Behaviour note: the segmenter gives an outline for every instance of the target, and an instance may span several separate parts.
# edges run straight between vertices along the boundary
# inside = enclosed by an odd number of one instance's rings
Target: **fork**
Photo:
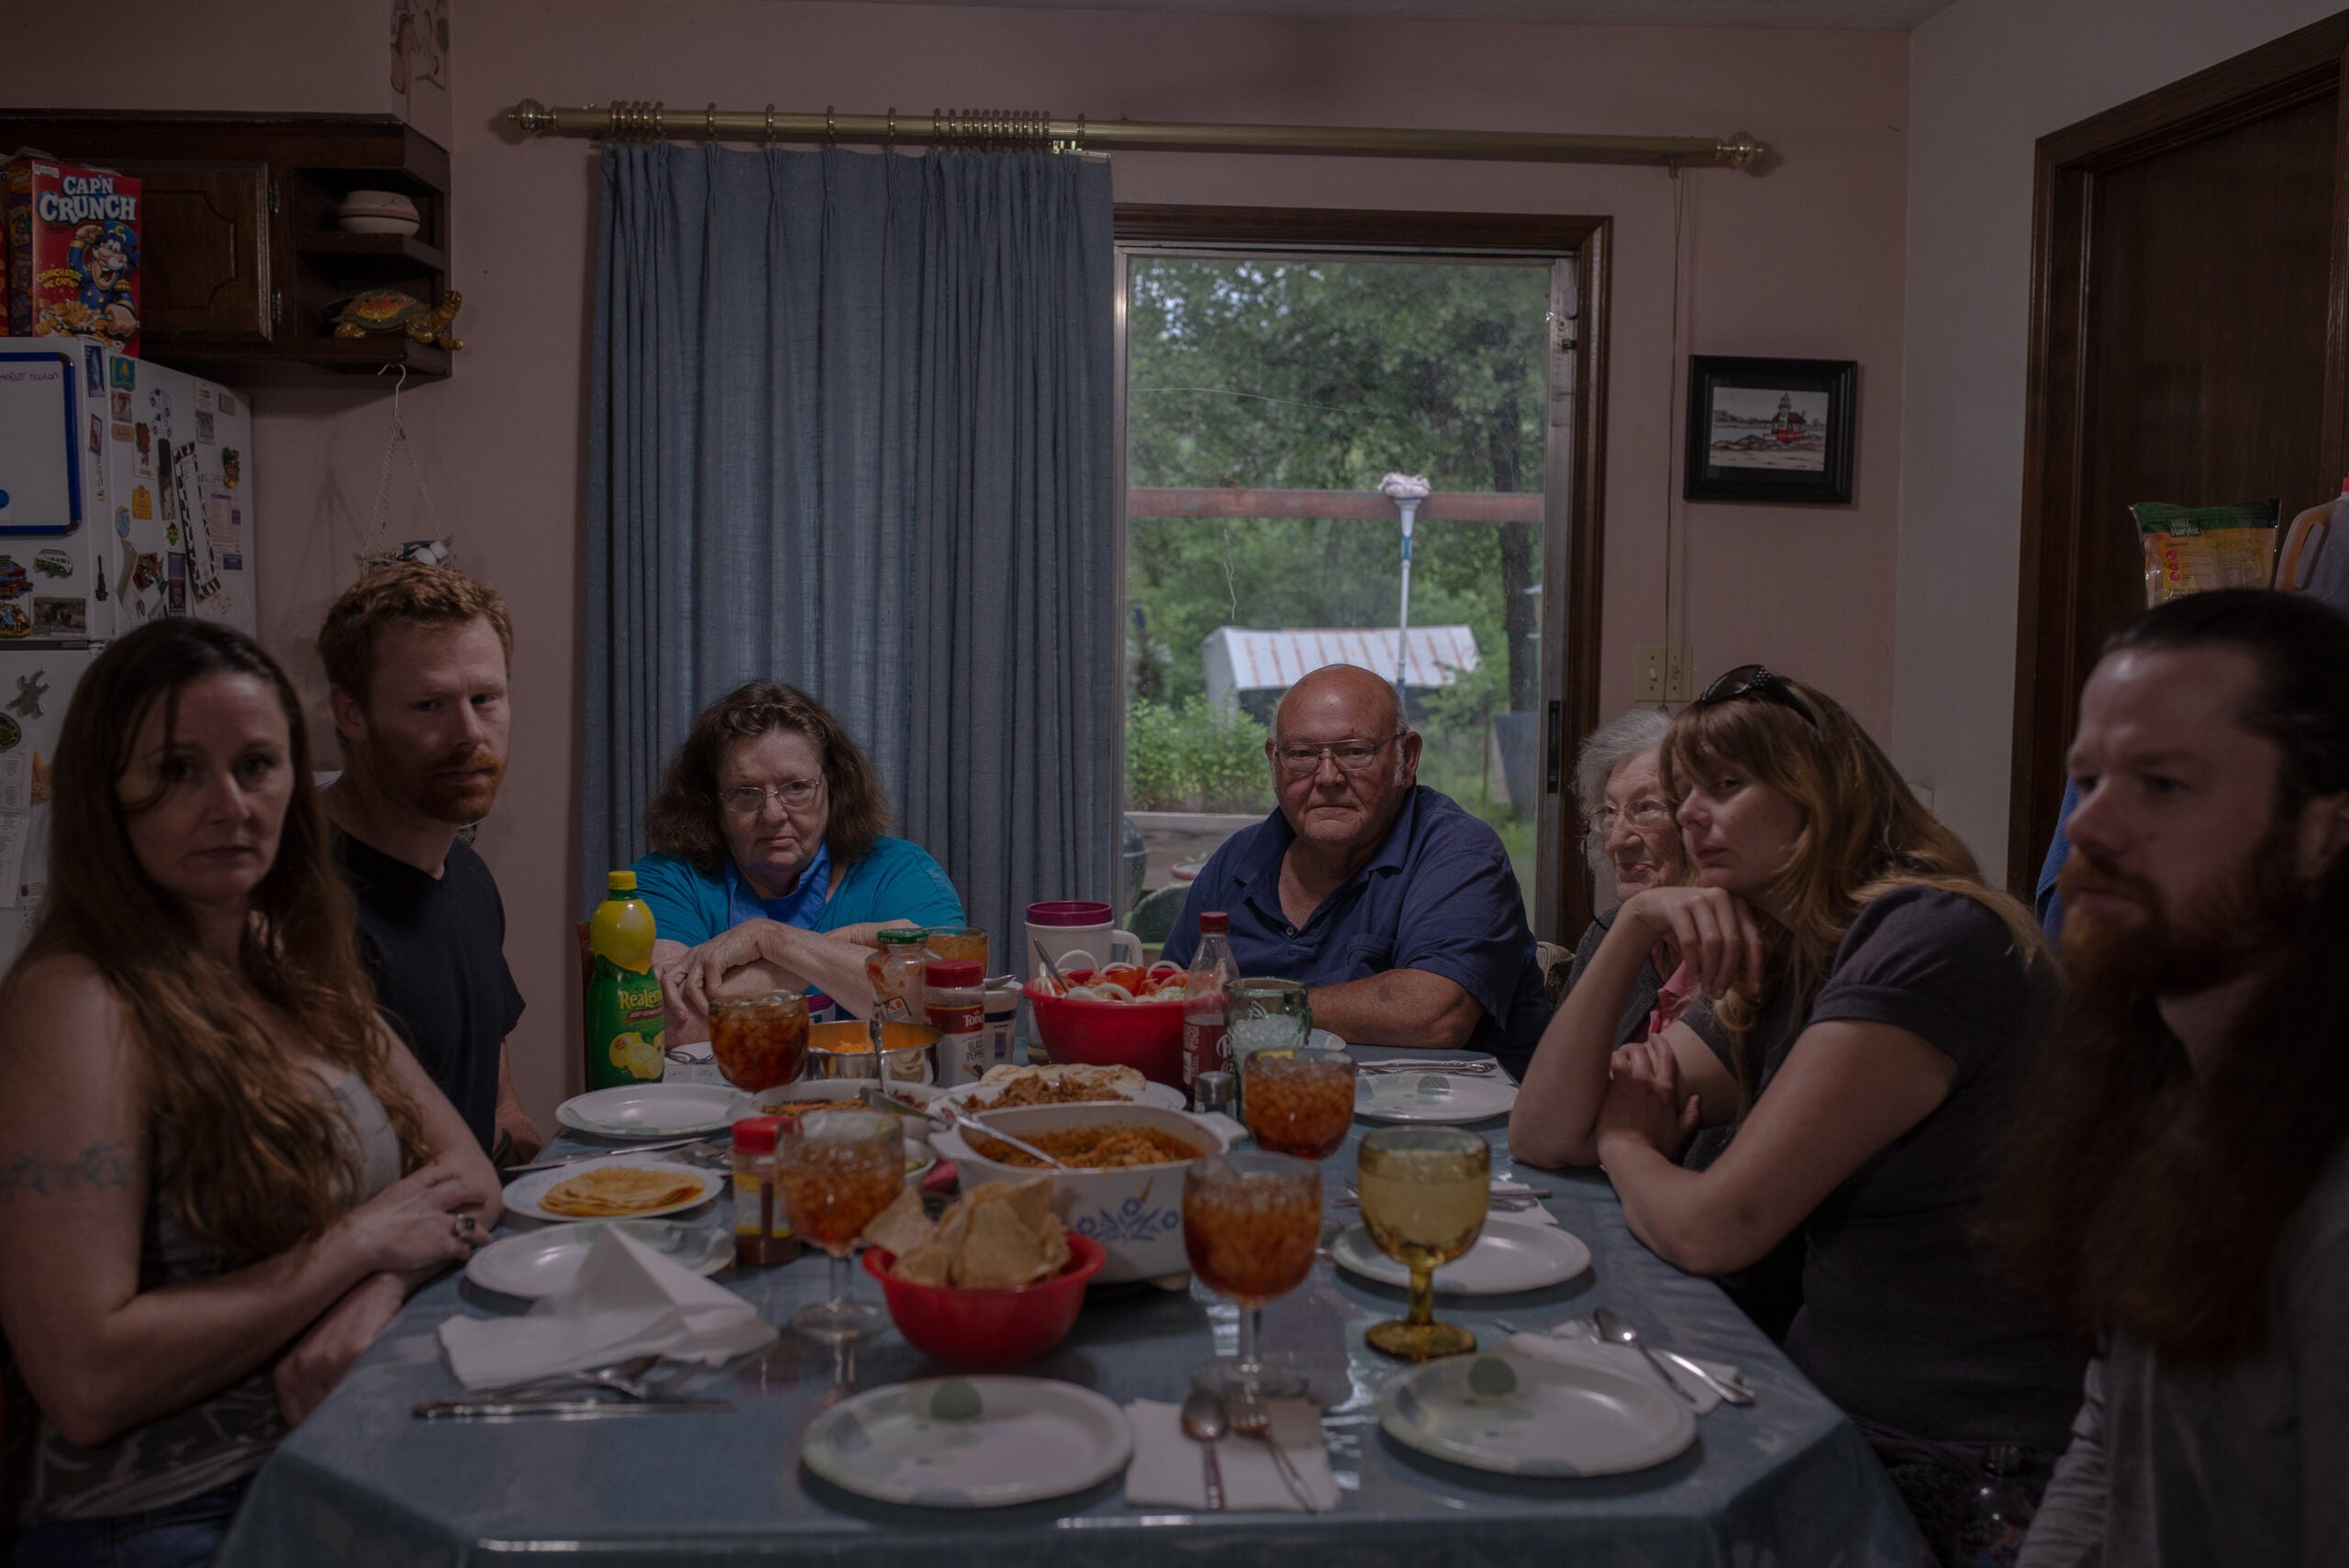
[[[608,1388],[629,1399],[640,1400],[651,1397],[656,1390],[642,1379],[665,1358],[659,1354],[645,1354],[607,1367],[540,1376],[470,1394],[463,1400],[469,1403],[506,1401],[522,1394],[575,1385]]]

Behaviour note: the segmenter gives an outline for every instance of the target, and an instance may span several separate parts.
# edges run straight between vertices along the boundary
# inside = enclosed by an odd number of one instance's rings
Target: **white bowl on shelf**
[[[414,235],[420,228],[420,215],[412,199],[397,192],[367,189],[351,191],[337,207],[337,219],[343,231],[370,234]]]

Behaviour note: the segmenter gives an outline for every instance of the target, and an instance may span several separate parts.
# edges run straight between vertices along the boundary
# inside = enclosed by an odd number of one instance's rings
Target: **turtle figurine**
[[[407,294],[391,289],[368,290],[342,303],[333,313],[334,337],[351,338],[392,334],[452,350],[461,350],[465,346],[450,330],[463,301],[461,292],[449,292],[438,306],[429,306]]]

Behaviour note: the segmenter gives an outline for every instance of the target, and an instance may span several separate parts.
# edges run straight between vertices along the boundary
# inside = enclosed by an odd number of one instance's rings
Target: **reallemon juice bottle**
[[[586,1007],[586,1084],[591,1090],[662,1079],[664,1069],[662,1044],[663,1006],[660,981],[651,969],[656,926],[650,907],[636,895],[636,878],[632,871],[607,873],[607,898],[596,907],[588,927],[594,959]]]

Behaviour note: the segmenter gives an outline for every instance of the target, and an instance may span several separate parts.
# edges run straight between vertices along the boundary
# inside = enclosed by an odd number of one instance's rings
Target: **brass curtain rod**
[[[1089,152],[1116,150],[1310,154],[1487,161],[1650,164],[1675,167],[1719,164],[1751,171],[1765,148],[1747,132],[1715,138],[1161,122],[1055,118],[1043,110],[954,110],[879,115],[763,111],[668,109],[662,102],[615,100],[610,105],[551,108],[527,98],[507,113],[522,132],[642,141],[695,137],[709,139],[927,146],[974,151]]]

